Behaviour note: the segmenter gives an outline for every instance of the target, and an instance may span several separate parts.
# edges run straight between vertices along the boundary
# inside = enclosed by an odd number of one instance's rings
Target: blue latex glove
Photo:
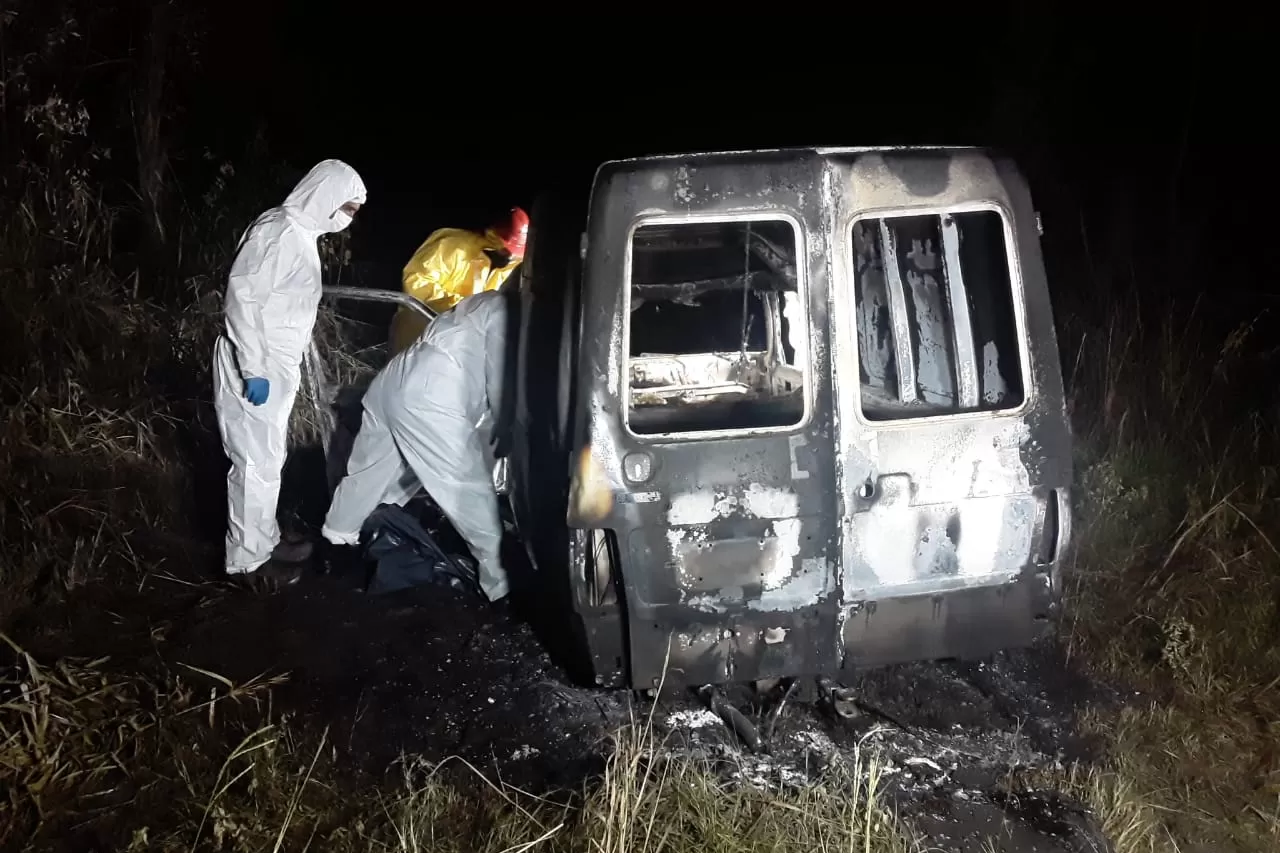
[[[249,377],[244,380],[244,396],[253,406],[259,406],[265,403],[268,399],[270,388],[269,381],[264,378]]]

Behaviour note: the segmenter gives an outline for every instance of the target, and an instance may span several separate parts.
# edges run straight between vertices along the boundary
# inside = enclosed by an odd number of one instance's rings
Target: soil
[[[14,630],[37,655],[79,654],[202,668],[238,682],[284,672],[290,679],[272,693],[275,706],[328,731],[353,766],[381,775],[406,753],[434,761],[458,755],[529,790],[575,787],[602,767],[611,731],[651,712],[668,750],[706,756],[744,784],[801,786],[833,762],[879,754],[884,789],[939,851],[1000,851],[1089,851],[1110,849],[1085,808],[1052,792],[1009,794],[1006,789],[1011,769],[1049,768],[1089,756],[1089,745],[1074,734],[1074,719],[1087,705],[1116,701],[1116,695],[1074,672],[1054,645],[1000,654],[980,663],[939,662],[877,669],[848,684],[854,701],[841,717],[820,694],[792,693],[778,710],[783,686],[763,696],[746,686],[722,691],[762,735],[763,747],[755,753],[693,693],[658,698],[573,685],[519,616],[446,587],[430,586],[377,596],[359,592],[353,580],[308,574],[300,583],[269,593],[247,591],[224,582],[198,581],[173,575],[151,575],[138,590],[82,590],[56,612],[43,608],[38,622]],[[193,552],[192,565],[216,565],[216,556]]]

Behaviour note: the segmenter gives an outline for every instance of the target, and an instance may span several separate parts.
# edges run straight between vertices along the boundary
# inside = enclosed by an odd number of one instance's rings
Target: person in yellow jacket
[[[402,281],[404,292],[421,301],[438,314],[450,309],[465,297],[500,287],[519,266],[524,257],[530,219],[523,209],[514,207],[507,221],[492,226],[483,234],[464,229],[445,228],[434,231],[419,248],[404,268]],[[392,355],[398,354],[414,342],[425,329],[427,322],[420,314],[406,307],[400,307],[394,317],[391,330]]]

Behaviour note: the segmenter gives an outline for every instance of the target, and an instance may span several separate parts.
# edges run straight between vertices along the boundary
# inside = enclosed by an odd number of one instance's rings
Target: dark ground
[[[435,762],[457,755],[528,790],[573,788],[602,767],[610,733],[630,720],[647,718],[653,701],[636,693],[576,687],[567,679],[523,619],[447,588],[431,586],[380,596],[359,593],[357,580],[307,575],[300,584],[266,595],[207,579],[218,561],[213,548],[193,551],[187,568],[149,575],[137,590],[79,589],[63,607],[39,609],[39,622],[15,625],[15,634],[35,656],[104,655],[145,668],[195,666],[239,683],[261,676],[288,674],[288,681],[273,690],[273,705],[329,735],[353,769],[381,776],[404,754]],[[898,807],[940,850],[986,853],[989,838],[999,851],[1086,851],[1107,849],[1082,808],[1050,794],[1014,797],[1006,793],[1012,771],[1053,768],[1090,755],[1073,733],[1076,715],[1090,703],[1117,701],[1116,696],[1073,672],[1054,644],[976,663],[942,662],[873,670],[851,684],[863,707],[852,720],[833,714],[828,703],[792,697],[776,718],[778,692],[762,698],[744,686],[727,694],[767,738],[764,752],[754,753],[691,692],[661,699],[653,717],[670,750],[711,759],[729,776],[756,785],[801,785],[832,762],[879,755],[884,762],[882,781]]]

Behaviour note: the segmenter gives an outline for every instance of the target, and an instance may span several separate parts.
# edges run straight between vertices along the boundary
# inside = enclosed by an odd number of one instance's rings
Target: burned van
[[[531,557],[544,581],[563,580],[564,600],[593,681],[606,685],[709,684],[806,675],[838,676],[842,670],[910,660],[976,656],[1029,643],[1049,629],[1059,593],[1057,568],[1070,531],[1071,448],[1055,333],[1032,199],[1014,163],[978,149],[844,149],[832,148],[662,156],[606,163],[598,170],[587,205],[547,198],[536,205],[521,286],[525,310],[520,345],[517,439],[510,467],[511,504]]]

